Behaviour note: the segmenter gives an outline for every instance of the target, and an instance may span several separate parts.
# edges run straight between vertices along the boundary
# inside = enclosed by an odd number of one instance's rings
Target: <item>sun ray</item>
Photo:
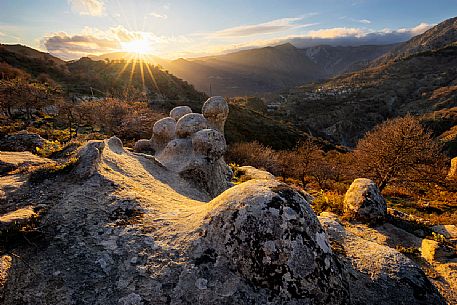
[[[151,64],[147,63],[146,62],[146,67],[149,74],[154,85],[157,90],[157,91],[160,95],[161,93],[156,80],[151,70],[149,65]]]
[[[140,60],[140,70],[142,82],[142,85],[143,93],[146,92],[145,82],[144,73],[144,68],[143,66],[144,62],[144,58],[141,57]]]

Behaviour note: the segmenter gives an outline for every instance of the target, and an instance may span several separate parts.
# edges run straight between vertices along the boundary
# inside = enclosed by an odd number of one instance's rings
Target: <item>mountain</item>
[[[42,73],[49,74],[56,78],[61,79],[66,76],[69,72],[66,62],[47,53],[42,52],[23,45],[12,45],[0,44],[0,61],[5,62],[13,66],[24,70],[32,75],[37,76]]]
[[[373,45],[351,46],[337,46],[323,45],[302,49],[306,56],[319,66],[326,78],[361,69],[372,61],[387,53],[397,46],[397,44],[392,44],[388,45]]]
[[[431,118],[443,118],[442,122],[430,122],[428,125],[436,128],[440,126],[448,126],[441,132],[446,132],[447,128],[457,124],[456,119],[443,119],[451,117],[445,113],[455,113],[454,109],[457,105],[457,38],[456,31],[457,25],[455,18],[447,21],[412,39],[401,47],[403,51],[399,54],[399,49],[395,49],[385,56],[382,62],[362,70],[337,77],[319,85],[298,88],[291,91],[287,97],[287,102],[283,104],[283,111],[288,114],[288,119],[294,122],[299,128],[315,130],[344,145],[354,146],[357,141],[366,132],[385,119],[404,115],[410,113],[427,117],[429,122]]]
[[[392,49],[395,45],[377,46],[342,47],[319,46],[302,49],[297,48],[289,43],[281,45],[241,51],[223,55],[192,59],[179,59],[163,65],[174,74],[192,83],[197,89],[209,93],[211,85],[211,92],[221,95],[235,96],[240,95],[251,95],[256,93],[277,91],[303,84],[324,79],[349,71],[353,71],[363,64],[368,62],[382,55]]]
[[[457,17],[454,17],[443,22],[432,28],[420,35],[414,37],[407,42],[400,44],[390,52],[386,54],[372,64],[376,65],[394,60],[397,60],[418,53],[443,48],[456,40],[457,34]]]
[[[280,45],[280,46],[246,50],[224,55],[193,59],[179,59],[170,63],[166,68],[173,73],[195,85],[197,89],[207,92],[211,89],[212,93],[219,95],[229,95],[227,96],[254,94],[260,92],[265,92],[278,90],[314,80],[321,77],[319,67],[296,48],[290,44]]]

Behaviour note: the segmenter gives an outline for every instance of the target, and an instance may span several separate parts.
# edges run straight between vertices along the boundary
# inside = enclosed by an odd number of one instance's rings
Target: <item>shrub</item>
[[[244,165],[249,165],[257,168],[266,170],[270,172],[275,175],[279,175],[281,172],[281,165],[279,161],[279,157],[278,153],[269,147],[264,146],[255,140],[254,142],[244,143],[237,143],[230,146],[228,151],[226,155],[226,159],[230,162],[237,164]]]
[[[333,191],[320,191],[319,193],[315,194],[315,198],[312,203],[312,207],[316,214],[319,214],[326,211],[341,215],[343,214],[343,205],[344,197],[345,196]]]

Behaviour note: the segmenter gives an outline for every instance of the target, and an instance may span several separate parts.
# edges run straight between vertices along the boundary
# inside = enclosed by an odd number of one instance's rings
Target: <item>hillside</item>
[[[442,48],[456,41],[457,33],[457,17],[455,17],[444,21],[424,33],[413,38],[407,42],[399,45],[390,52],[386,54],[373,63],[375,65],[397,60],[419,53],[427,51],[430,51]]]
[[[415,45],[417,41],[426,41],[431,32],[435,35],[431,46],[424,45],[419,49],[434,50],[415,53],[349,74],[334,78],[318,86],[311,86],[299,88],[291,91],[283,108],[284,113],[289,113],[288,118],[303,128],[312,128],[325,134],[330,138],[344,145],[352,146],[367,131],[385,119],[410,113],[420,115],[429,115],[435,112],[453,108],[457,106],[457,46],[451,43],[444,47],[437,49],[433,49],[435,41],[457,41],[455,18],[451,19],[412,39],[407,45]],[[394,57],[397,51],[393,50],[390,56]],[[450,21],[453,29],[449,29]],[[448,34],[454,32],[454,37]]]
[[[148,102],[153,110],[163,113],[167,113],[174,107],[181,104],[189,105],[194,110],[200,109],[207,97],[204,93],[196,91],[193,86],[155,65],[139,62],[129,62],[120,60],[112,62],[96,61],[86,58],[75,61],[65,62],[48,54],[23,46],[13,46],[3,45],[0,49],[0,62],[5,62],[26,72],[36,78],[43,74],[61,85],[67,98],[88,96],[103,97],[112,97],[129,100]],[[252,141],[257,140],[266,145],[279,149],[293,148],[297,141],[309,138],[310,136],[284,123],[238,105],[230,104],[231,111],[227,124],[227,138],[230,143],[241,141]]]
[[[147,61],[161,65],[172,73],[194,85],[199,90],[208,94],[228,96],[240,96],[281,90],[310,82],[324,79],[350,71],[358,70],[368,63],[384,54],[397,45],[341,46],[324,45],[300,49],[289,43],[281,45],[240,51],[223,55],[186,59],[182,58],[175,60],[166,60],[153,56],[146,56]],[[95,60],[119,60],[132,57],[126,53],[120,52],[89,57]]]

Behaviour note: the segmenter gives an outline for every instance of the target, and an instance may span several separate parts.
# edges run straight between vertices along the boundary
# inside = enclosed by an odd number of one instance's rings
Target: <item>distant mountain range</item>
[[[336,46],[323,45],[300,49],[288,43],[281,45],[240,51],[223,55],[205,57],[189,59],[165,60],[154,56],[146,57],[148,61],[160,65],[175,75],[191,83],[199,90],[208,94],[228,96],[241,96],[282,90],[306,83],[324,80],[343,73],[353,71],[365,66],[371,61],[385,54],[398,45]],[[90,57],[95,60],[101,60],[108,59],[113,60],[128,59],[131,55],[124,53],[113,53]]]
[[[388,118],[400,116],[410,113],[422,116],[425,122],[444,142],[451,155],[457,155],[457,83],[457,17],[444,22],[403,44],[397,46],[374,61],[365,69],[339,76],[317,85],[292,89],[287,96],[287,101],[282,106],[283,112],[287,114],[286,119],[291,121],[302,130],[311,130],[336,142],[350,146],[355,145],[358,139],[377,124]]]

